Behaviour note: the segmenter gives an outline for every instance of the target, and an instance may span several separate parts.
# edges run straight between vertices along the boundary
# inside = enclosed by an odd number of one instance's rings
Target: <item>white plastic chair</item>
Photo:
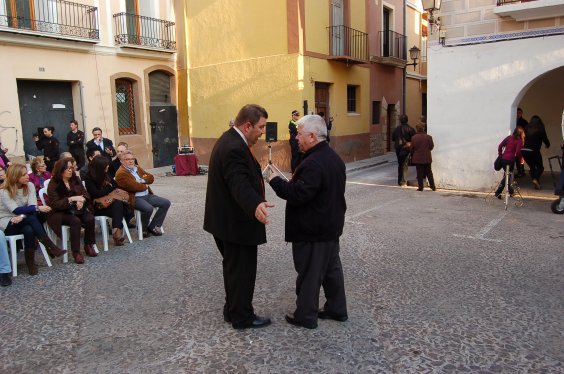
[[[24,236],[20,234],[21,235],[6,235],[6,240],[8,243],[10,248],[12,263],[12,271],[13,277],[17,277],[17,240],[24,240]],[[40,248],[43,255],[48,266],[49,267],[53,267],[49,257],[43,244],[39,243]]]
[[[95,216],[96,222],[99,223],[102,234],[103,241],[104,245],[104,251],[108,251],[109,235],[108,225],[108,221],[111,220],[111,217],[105,216]],[[124,217],[123,221],[123,229],[130,243],[132,243],[131,235],[127,226],[127,222]]]
[[[143,231],[141,217],[141,211],[137,210],[134,211],[136,222],[136,228],[138,232],[138,238],[139,240],[143,240]],[[164,235],[164,228],[165,227],[161,226],[161,231]],[[158,208],[154,208],[152,215],[154,215],[157,209]]]

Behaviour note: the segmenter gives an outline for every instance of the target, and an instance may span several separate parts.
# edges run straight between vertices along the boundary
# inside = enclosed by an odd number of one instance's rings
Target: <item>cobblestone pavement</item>
[[[267,230],[268,244],[259,247],[259,261],[254,303],[257,314],[273,316],[273,324],[263,329],[236,331],[223,321],[221,312],[224,297],[220,258],[211,236],[202,230],[206,176],[157,178],[153,190],[173,201],[162,238],[153,237],[102,253],[81,266],[56,259],[51,269],[40,265],[38,276],[28,277],[22,256],[19,260],[20,273],[11,287],[0,289],[2,343],[0,347],[0,373],[395,373],[452,372],[555,373],[564,371],[563,280],[564,218],[550,213],[547,201],[527,200],[524,207],[504,210],[499,200],[487,205],[481,196],[444,191],[431,192],[393,186],[396,165],[390,164],[349,173],[347,222],[341,244],[350,319],[344,323],[320,320],[317,330],[299,329],[284,322],[284,314],[294,308],[294,274],[290,246],[283,241],[284,203],[267,187],[267,198],[276,204]]]

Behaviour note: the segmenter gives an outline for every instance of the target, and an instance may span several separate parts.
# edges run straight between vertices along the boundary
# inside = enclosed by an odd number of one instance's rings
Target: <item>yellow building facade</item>
[[[207,163],[215,140],[228,128],[229,120],[235,117],[239,109],[248,102],[263,105],[269,114],[268,121],[277,123],[278,141],[272,144],[274,162],[283,169],[288,170],[290,161],[288,124],[292,110],[298,110],[302,115],[323,111],[332,119],[331,144],[346,161],[368,157],[369,148],[370,84],[370,73],[365,65],[367,45],[360,45],[362,56],[350,49],[349,39],[336,46],[331,26],[337,24],[346,25],[339,36],[348,38],[350,30],[359,31],[360,39],[365,38],[366,22],[365,1],[290,0],[262,1],[258,0],[214,1],[199,0],[189,2],[184,9],[186,16],[186,79],[188,83],[185,93],[179,92],[179,97],[186,97],[188,108],[188,128],[181,130],[182,140],[190,140],[195,147],[201,163]],[[265,163],[268,153],[266,144],[260,142],[254,153]]]

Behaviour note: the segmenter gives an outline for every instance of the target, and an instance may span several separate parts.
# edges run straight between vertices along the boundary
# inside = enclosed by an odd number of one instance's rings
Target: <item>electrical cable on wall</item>
[[[9,129],[14,129],[16,134],[15,141],[15,145],[13,149],[14,150],[18,149],[17,148],[19,139],[18,134],[18,129],[14,126],[8,126],[0,125],[0,133],[1,133]],[[0,115],[2,115],[6,113],[12,113],[9,111],[2,111],[1,113],[0,111]],[[14,155],[12,152],[11,155]]]

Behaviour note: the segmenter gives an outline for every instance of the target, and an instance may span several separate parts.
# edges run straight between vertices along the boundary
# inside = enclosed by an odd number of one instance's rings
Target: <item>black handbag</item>
[[[494,170],[496,171],[500,171],[502,168],[502,157],[500,153],[494,162]]]

